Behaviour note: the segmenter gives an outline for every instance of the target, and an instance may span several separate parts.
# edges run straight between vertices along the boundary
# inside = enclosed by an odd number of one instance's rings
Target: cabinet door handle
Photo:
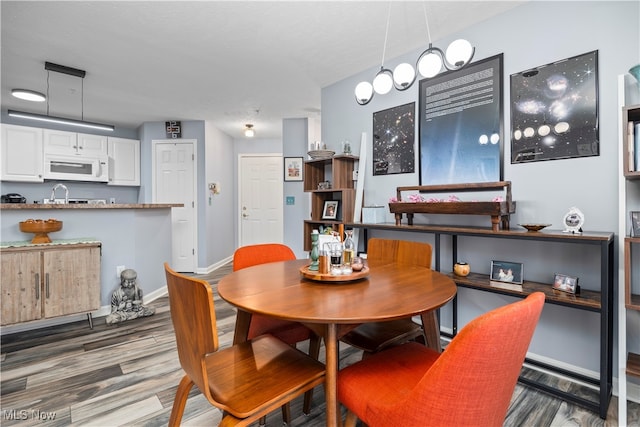
[[[49,273],[46,273],[45,276],[46,293],[46,297],[48,300],[50,296],[49,287]]]
[[[36,299],[40,299],[40,277],[39,273],[36,273],[35,276],[35,295]]]

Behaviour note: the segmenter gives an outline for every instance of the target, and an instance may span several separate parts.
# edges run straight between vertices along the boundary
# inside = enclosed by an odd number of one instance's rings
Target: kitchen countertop
[[[88,209],[92,210],[99,209],[156,209],[178,207],[183,207],[183,204],[150,204],[71,204],[37,204],[3,203],[0,205],[0,209],[5,210],[38,210],[61,209]]]
[[[88,244],[102,244],[99,240],[89,237],[82,237],[84,238],[68,239],[54,239],[49,243],[32,244],[30,240],[20,241],[16,241],[0,242],[0,249],[13,248],[29,248],[47,246],[69,245]]]

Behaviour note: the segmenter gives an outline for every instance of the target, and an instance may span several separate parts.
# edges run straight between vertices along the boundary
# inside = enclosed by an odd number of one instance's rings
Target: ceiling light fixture
[[[244,132],[245,136],[250,138],[255,136],[255,131],[253,128],[253,124],[247,124],[246,123]]]
[[[418,73],[425,78],[431,78],[439,74],[443,69],[453,71],[461,69],[468,65],[473,57],[475,49],[467,40],[461,39],[456,40],[449,45],[445,53],[440,49],[432,45],[425,4],[423,2],[423,10],[427,29],[428,47],[418,58],[415,69],[411,64],[402,63],[395,67],[393,73],[382,65],[380,70],[376,75],[372,85],[366,81],[360,82],[355,89],[356,102],[360,105],[367,105],[373,97],[374,93],[387,94],[393,86],[396,90],[403,91],[409,89],[416,80]],[[390,2],[385,39],[385,44],[383,48],[383,65],[389,26],[390,10],[391,4]]]
[[[37,102],[43,102],[46,100],[46,96],[39,92],[26,89],[12,89],[11,94],[15,97],[23,100]]]
[[[86,72],[82,70],[52,63],[45,61],[45,70],[47,70],[47,93],[46,97],[47,103],[47,110],[46,115],[12,110],[8,110],[8,116],[26,119],[66,125],[70,126],[109,131],[114,131],[115,127],[111,125],[85,121],[84,118],[84,80],[82,80],[81,101],[81,119],[79,120],[52,116],[49,115],[49,92],[48,79],[50,71],[56,72],[84,79]]]

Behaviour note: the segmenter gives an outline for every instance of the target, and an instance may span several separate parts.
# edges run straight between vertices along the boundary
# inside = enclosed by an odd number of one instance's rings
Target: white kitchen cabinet
[[[62,131],[46,129],[44,131],[44,152],[51,153],[71,155],[94,156],[106,156],[108,151],[107,146],[108,137],[100,135],[86,134]]]
[[[108,185],[129,186],[140,186],[140,141],[113,137],[108,137],[108,143],[109,165],[109,178]]]
[[[43,129],[5,124],[2,124],[2,129],[0,179],[4,181],[44,182],[43,141]]]
[[[101,244],[97,242],[59,245],[11,247],[2,249],[0,259],[2,269],[0,275],[2,282],[1,294],[2,298],[2,311],[1,324],[6,325],[47,318],[80,313],[90,313],[100,308],[101,268]]]

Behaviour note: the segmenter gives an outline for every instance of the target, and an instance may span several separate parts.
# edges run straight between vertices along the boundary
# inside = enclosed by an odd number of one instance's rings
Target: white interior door
[[[281,155],[258,156],[254,155],[241,155],[239,161],[239,217],[240,236],[239,241],[241,246],[262,243],[282,243],[284,238],[283,227],[283,160]]]
[[[172,207],[172,262],[171,267],[178,272],[196,272],[196,239],[197,225],[195,163],[195,140],[164,140],[162,141],[153,141],[153,163],[154,167],[153,198],[154,203],[182,203],[184,207]]]

